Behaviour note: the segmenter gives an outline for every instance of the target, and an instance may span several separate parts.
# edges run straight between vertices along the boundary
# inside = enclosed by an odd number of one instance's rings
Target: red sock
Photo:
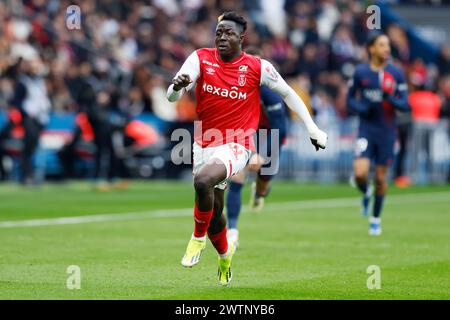
[[[195,220],[194,235],[196,237],[203,237],[205,236],[211,220],[213,213],[213,208],[209,211],[204,212],[200,211],[197,207],[197,204],[195,204],[194,213],[194,222]]]
[[[224,229],[218,233],[214,234],[210,234],[208,231],[208,234],[209,238],[219,254],[223,254],[227,253],[228,249],[228,243],[226,235],[227,233],[227,229],[225,226]]]

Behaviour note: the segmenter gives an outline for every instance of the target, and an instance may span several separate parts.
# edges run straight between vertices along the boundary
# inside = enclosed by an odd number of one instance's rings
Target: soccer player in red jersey
[[[288,106],[300,115],[308,130],[312,144],[318,149],[326,146],[327,134],[319,129],[312,119],[304,103],[268,61],[242,52],[242,44],[246,27],[246,20],[235,12],[227,12],[219,17],[215,37],[215,48],[204,48],[196,50],[187,58],[168,89],[167,96],[169,101],[176,101],[196,84],[197,112],[201,127],[195,130],[193,153],[193,169],[195,193],[194,224],[194,231],[181,262],[184,267],[191,267],[198,263],[202,252],[206,246],[206,233],[218,253],[219,281],[220,285],[229,285],[232,277],[231,270],[231,262],[234,251],[233,245],[227,241],[226,219],[223,212],[226,181],[245,167],[252,151],[255,151],[253,136],[258,127],[260,111],[260,86],[265,85],[281,95]]]

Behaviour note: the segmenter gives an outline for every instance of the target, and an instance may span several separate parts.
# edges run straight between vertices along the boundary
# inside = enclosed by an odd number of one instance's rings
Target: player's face
[[[386,61],[388,60],[391,54],[390,42],[389,41],[388,37],[384,35],[377,37],[375,43],[371,46],[370,51],[371,49],[371,54],[373,57],[377,57],[379,60]]]
[[[225,57],[234,55],[239,52],[243,36],[240,31],[239,26],[233,21],[225,21],[227,20],[221,22],[216,26],[215,44],[218,51],[220,55]]]

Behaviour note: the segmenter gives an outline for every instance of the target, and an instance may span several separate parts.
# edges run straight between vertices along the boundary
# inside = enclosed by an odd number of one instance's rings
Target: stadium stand
[[[363,3],[354,0],[298,1],[235,0],[223,1],[206,0],[154,1],[117,1],[110,0],[84,1],[55,1],[25,0],[17,2],[0,2],[0,114],[0,128],[4,122],[15,83],[14,68],[21,54],[31,48],[37,49],[44,62],[49,95],[52,106],[51,120],[43,134],[35,162],[42,177],[59,174],[62,168],[55,154],[74,126],[80,80],[96,74],[104,81],[102,90],[110,97],[107,107],[111,114],[123,114],[149,124],[169,141],[171,132],[178,127],[190,128],[195,116],[195,102],[192,94],[186,96],[176,104],[167,103],[164,92],[174,73],[190,52],[198,47],[211,46],[216,17],[223,11],[232,9],[242,11],[250,22],[244,45],[261,47],[264,56],[273,62],[292,86],[309,101],[318,123],[330,133],[329,151],[317,155],[300,137],[306,134],[297,121],[292,122],[286,152],[282,155],[280,177],[299,180],[342,181],[348,178],[352,160],[355,119],[347,115],[345,101],[347,82],[354,70],[354,66],[367,58],[364,44],[369,31],[365,24],[367,16]],[[410,83],[417,73],[415,66],[422,62],[426,71],[423,83],[428,90],[435,92],[442,102],[442,110],[447,110],[450,99],[450,50],[447,44],[427,41],[408,21],[400,16],[397,9],[405,5],[412,6],[423,1],[385,1],[380,1],[382,27],[392,39],[394,62],[404,67]],[[447,118],[444,113],[432,132],[430,154],[431,164],[429,181],[442,182],[448,171],[450,154]],[[67,6],[78,2],[82,17],[80,30],[68,30],[65,19]],[[183,168],[165,167],[168,177],[181,177]],[[427,1],[431,4],[445,6],[438,1]]]

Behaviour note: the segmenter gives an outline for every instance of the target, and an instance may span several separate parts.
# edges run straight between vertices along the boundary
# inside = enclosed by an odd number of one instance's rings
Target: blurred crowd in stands
[[[192,92],[175,104],[166,101],[166,90],[174,73],[189,54],[198,47],[213,47],[213,36],[217,18],[223,11],[236,10],[242,13],[250,23],[243,46],[256,46],[262,49],[263,55],[277,66],[280,72],[310,107],[321,122],[334,121],[347,118],[346,105],[347,81],[352,75],[355,65],[367,59],[365,43],[368,34],[364,2],[355,0],[286,1],[258,0],[165,0],[142,1],[92,0],[76,1],[54,0],[35,0],[13,1],[6,0],[0,3],[0,110],[8,107],[14,94],[18,62],[39,55],[41,62],[37,72],[44,76],[52,111],[78,111],[81,79],[94,78],[100,85],[96,93],[102,108],[132,116],[145,112],[150,112],[164,121],[175,122],[187,122],[195,119],[195,101]],[[450,47],[443,43],[435,63],[425,65],[420,59],[413,60],[407,34],[400,26],[392,24],[384,30],[391,40],[394,63],[403,66],[411,87],[433,91],[441,101],[440,115],[448,117],[450,113]],[[66,8],[75,3],[81,8],[81,29],[69,30],[66,26]],[[399,1],[406,3],[423,3],[423,1]]]
[[[0,91],[0,107],[6,107],[14,87],[7,71],[16,63],[18,58],[33,50],[38,50],[43,62],[42,71],[46,76],[49,97],[53,110],[76,110],[79,78],[94,75],[104,82],[102,90],[107,93],[106,107],[133,114],[148,111],[167,121],[191,120],[195,117],[193,97],[187,97],[175,106],[165,100],[166,87],[173,74],[188,55],[198,47],[209,47],[213,45],[213,33],[217,17],[223,11],[236,9],[244,13],[250,23],[244,46],[253,45],[262,48],[264,56],[276,64],[281,72],[294,87],[311,95],[312,108],[319,112],[330,112],[339,117],[346,117],[345,97],[348,79],[352,74],[355,64],[365,60],[367,55],[364,44],[367,35],[365,7],[362,2],[354,0],[295,1],[235,0],[222,1],[210,0],[166,0],[142,1],[119,1],[113,0],[79,1],[81,12],[81,30],[68,30],[65,19],[67,7],[77,1],[33,0],[29,1],[8,1],[0,3],[0,70],[1,74]],[[411,61],[408,39],[404,31],[396,25],[390,25],[386,31],[392,41],[393,55],[396,63],[403,65],[411,83],[420,83],[437,92],[447,104],[450,94],[450,48],[444,45],[438,60],[432,65],[425,65],[419,60]]]

